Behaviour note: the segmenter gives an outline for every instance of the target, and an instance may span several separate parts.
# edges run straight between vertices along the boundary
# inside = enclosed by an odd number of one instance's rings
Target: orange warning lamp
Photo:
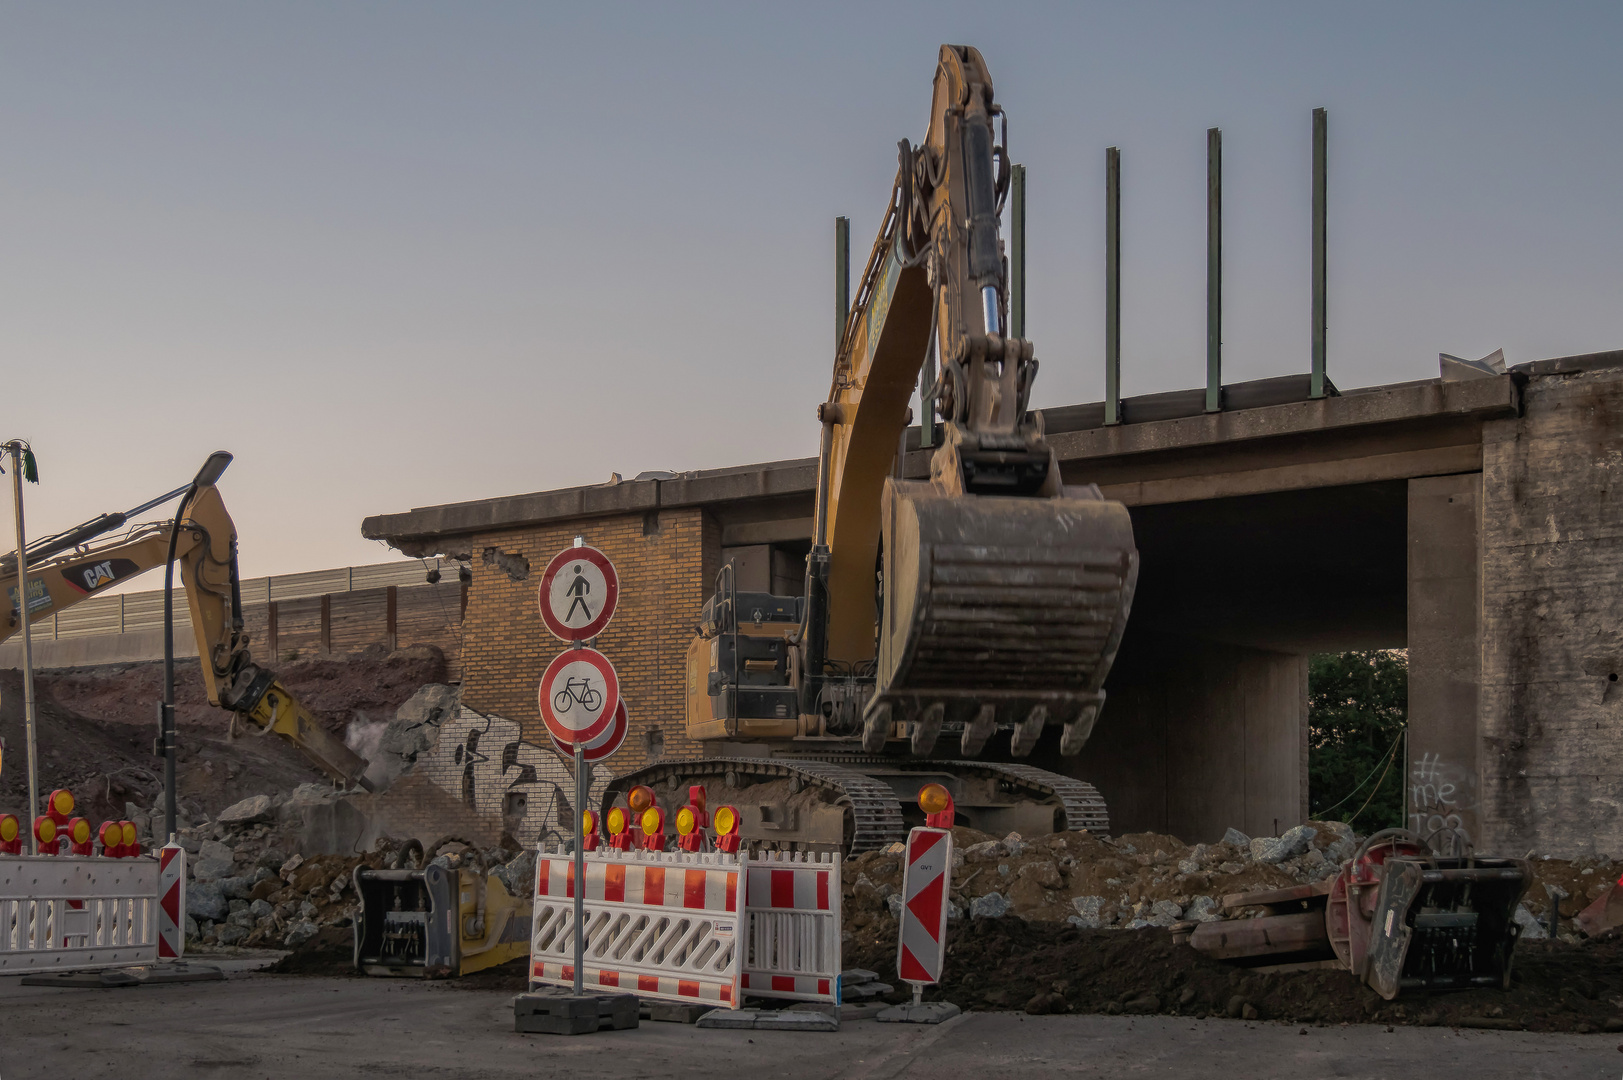
[[[119,822],[125,857],[138,856],[141,852],[141,848],[138,842],[138,831],[133,822],[126,820]]]
[[[39,815],[34,820],[33,829],[39,853],[53,855],[59,854],[60,848],[59,830],[56,822],[48,815]]]
[[[931,828],[952,829],[955,815],[955,805],[950,793],[944,786],[938,783],[928,783],[919,790],[918,801],[919,806],[926,814],[926,825]]]
[[[0,815],[0,853],[15,855],[20,855],[22,843],[19,818],[13,814]]]
[[[66,825],[75,807],[75,800],[71,792],[66,789],[56,789],[51,792],[47,800],[47,814],[59,828]]]
[[[66,839],[70,847],[71,854],[78,856],[90,856],[92,852],[93,833],[89,822],[81,817],[73,817],[67,824],[65,830]]]
[[[655,793],[651,787],[644,785],[637,785],[632,788],[627,796],[627,801],[630,808],[635,814],[639,815],[650,807],[655,805],[656,801]]]
[[[657,806],[651,806],[641,812],[639,826],[643,834],[642,846],[647,850],[663,851],[665,846],[665,815],[663,810]]]
[[[101,843],[104,857],[124,857],[122,828],[118,821],[105,821],[98,830],[98,836]]]
[[[717,836],[716,845],[721,852],[736,853],[739,849],[741,842],[739,813],[736,807],[727,805],[718,809],[714,816],[714,825]]]
[[[596,851],[601,839],[598,832],[598,818],[596,813],[590,810],[585,810],[582,815],[582,825],[583,847],[585,851]]]
[[[630,812],[625,808],[616,805],[608,813],[606,819],[609,838],[608,844],[610,849],[624,851],[634,847],[634,839],[630,827]]]

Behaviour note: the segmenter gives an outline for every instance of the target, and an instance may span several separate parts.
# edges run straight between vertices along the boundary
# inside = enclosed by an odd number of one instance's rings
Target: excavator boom
[[[177,523],[139,527],[124,538],[90,548],[79,544],[118,526],[135,513],[106,515],[68,533],[60,544],[29,549],[29,622],[38,622],[167,561],[172,528],[180,531],[173,537],[178,576],[184,587],[209,702],[233,712],[232,731],[282,735],[336,782],[371,788],[364,775],[368,764],[331,733],[277,680],[274,672],[253,662],[243,623],[234,526],[216,487],[205,483],[177,509]],[[10,611],[0,623],[0,643],[20,629],[13,553],[0,561],[11,568]]]

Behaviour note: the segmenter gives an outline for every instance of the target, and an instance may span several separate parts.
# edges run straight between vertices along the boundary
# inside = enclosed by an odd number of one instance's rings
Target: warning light
[[[702,785],[695,785],[689,788],[689,802],[678,811],[676,817],[676,826],[679,834],[677,845],[679,849],[692,852],[702,851],[706,837],[704,831],[708,823],[708,816],[705,811],[706,792]]]
[[[655,794],[652,788],[645,785],[637,785],[630,790],[627,800],[632,811],[640,814],[655,804]]]
[[[116,821],[106,821],[100,827],[98,834],[102,847],[104,856],[116,858],[124,856],[122,825]]]
[[[694,832],[696,827],[696,815],[691,807],[685,806],[678,811],[676,818],[676,829],[681,836],[685,837]]]
[[[594,811],[586,810],[582,815],[583,848],[587,851],[596,851],[601,839],[598,832],[598,816]]]
[[[631,827],[631,813],[625,807],[615,806],[609,810],[606,819],[609,836],[608,845],[611,849],[622,851],[629,850],[635,846],[635,839]]]
[[[59,830],[56,822],[49,815],[40,815],[34,819],[33,829],[40,853],[54,855],[59,853]]]
[[[607,827],[610,834],[617,836],[626,830],[626,812],[621,808],[617,806],[612,808],[607,816]]]
[[[927,828],[952,829],[955,813],[954,802],[948,790],[940,783],[928,783],[919,790],[918,805],[925,811]]]
[[[73,817],[66,825],[66,838],[70,846],[71,854],[79,856],[88,856],[92,854],[93,831],[89,822],[81,817]]]
[[[643,811],[639,819],[639,826],[643,834],[642,846],[648,850],[663,851],[665,844],[665,815],[663,810],[656,806],[652,806]]]
[[[21,837],[20,822],[16,815],[12,814],[0,815],[0,853],[20,855],[22,841]]]
[[[739,833],[740,817],[736,807],[727,805],[718,809],[714,816],[714,823],[717,836],[717,847],[721,852],[736,853],[741,845],[741,837]]]
[[[75,807],[75,800],[71,792],[66,789],[56,789],[51,792],[47,800],[47,814],[57,826],[65,826]]]
[[[701,785],[695,785],[689,787],[689,803],[702,815],[706,809],[706,789]]]
[[[132,857],[140,854],[141,850],[138,840],[138,834],[137,829],[133,822],[126,820],[120,822],[121,836],[123,842],[124,852],[127,857]]]

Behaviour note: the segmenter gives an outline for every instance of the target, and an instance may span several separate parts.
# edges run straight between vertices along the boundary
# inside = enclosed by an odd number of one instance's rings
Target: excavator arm
[[[368,763],[322,726],[270,671],[253,661],[243,621],[235,528],[216,486],[200,485],[177,511],[178,534],[174,538],[177,571],[185,590],[209,703],[233,712],[233,735],[241,728],[256,734],[277,734],[288,740],[336,782],[371,788],[364,775]],[[29,550],[29,623],[37,622],[146,571],[166,564],[174,523],[140,528],[126,538],[96,547],[44,554]],[[0,625],[0,643],[20,629],[14,556],[0,561],[10,567],[8,616]],[[124,515],[111,515],[87,524],[83,531],[122,524]]]

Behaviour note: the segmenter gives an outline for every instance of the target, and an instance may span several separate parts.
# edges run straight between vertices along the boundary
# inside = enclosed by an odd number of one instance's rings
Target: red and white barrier
[[[153,857],[113,858],[57,856],[0,857],[0,973],[58,970],[150,963],[167,956],[160,942],[162,915],[172,913],[173,955],[178,958],[184,936],[184,857],[177,846],[165,864]],[[178,886],[172,890],[172,912],[162,911],[164,872],[179,873]]]
[[[583,985],[613,988],[656,999],[734,1007],[739,1003],[740,951],[737,947],[741,859],[728,854],[607,850],[585,854]],[[538,857],[531,944],[531,984],[572,985],[574,977],[574,856],[542,850]]]
[[[841,896],[840,863],[834,854],[766,852],[750,858],[746,867],[746,948],[743,960],[742,989],[751,996],[839,1003],[841,962]]]
[[[949,877],[952,859],[952,834],[950,829],[920,827],[910,830],[906,848],[900,920],[897,966],[899,978],[918,987],[939,982],[944,961]]]
[[[158,959],[178,960],[183,956],[185,939],[185,921],[186,853],[180,846],[171,844],[161,849],[159,855],[158,920]]]

